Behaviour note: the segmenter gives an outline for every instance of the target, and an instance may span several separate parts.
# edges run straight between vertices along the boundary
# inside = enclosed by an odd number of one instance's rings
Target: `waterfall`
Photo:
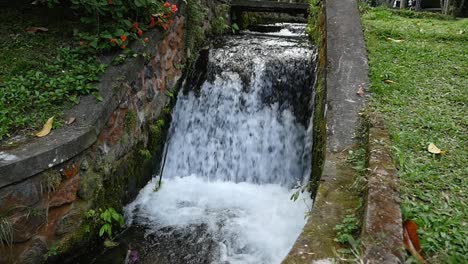
[[[242,35],[224,37],[216,41],[205,59],[204,69],[195,69],[204,73],[201,81],[195,82],[189,78],[185,81],[185,88],[180,91],[174,110],[162,179],[162,187],[157,192],[153,191],[157,177],[142,190],[137,199],[126,207],[126,216],[129,224],[145,226],[147,239],[155,248],[147,250],[149,258],[158,259],[162,263],[226,263],[261,264],[280,263],[299,234],[305,222],[304,214],[311,204],[310,197],[304,194],[301,201],[293,202],[289,199],[295,185],[307,179],[311,171],[311,125],[314,73],[316,51],[308,42],[304,34],[304,25],[288,24],[275,33],[246,33]]]

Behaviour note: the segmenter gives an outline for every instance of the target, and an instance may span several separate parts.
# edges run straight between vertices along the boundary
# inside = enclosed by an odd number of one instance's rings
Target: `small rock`
[[[147,66],[145,70],[145,78],[147,79],[151,79],[153,77],[154,73],[154,72],[153,68],[151,64],[147,65]]]
[[[82,212],[77,208],[73,206],[71,210],[67,213],[59,220],[58,219],[57,225],[55,231],[56,236],[61,236],[65,234],[73,232],[77,230],[81,224],[82,220],[81,214]]]
[[[156,93],[155,93],[153,81],[151,79],[148,84],[148,86],[146,96],[147,101],[150,102],[154,99]]]
[[[132,81],[130,85],[133,93],[135,93],[139,92],[142,88],[142,83],[140,78],[138,76],[137,79],[133,81]]]
[[[89,168],[89,163],[87,159],[83,159],[83,160],[80,165],[80,170],[83,171],[87,171]]]
[[[46,238],[42,236],[35,236],[32,240],[30,245],[28,248],[23,251],[19,257],[18,263],[25,264],[32,264],[43,263],[45,254],[46,254],[48,250],[48,246],[46,240]]]
[[[60,206],[64,204],[70,203],[76,200],[76,195],[80,185],[80,179],[79,175],[77,175],[72,178],[68,179],[61,183],[57,190],[50,195],[49,203],[49,207],[55,207]]]

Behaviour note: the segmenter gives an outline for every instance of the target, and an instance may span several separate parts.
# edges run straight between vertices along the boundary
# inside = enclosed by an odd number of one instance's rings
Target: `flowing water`
[[[154,190],[159,180],[159,174],[141,191],[136,200],[125,208],[127,223],[133,226],[138,226],[145,237],[145,248],[140,250],[141,263],[218,263],[267,264],[280,263],[294,243],[306,221],[305,215],[312,203],[309,195],[305,194],[296,202],[289,200],[294,191],[293,187],[307,180],[311,173],[311,147],[313,92],[316,51],[308,42],[304,33],[304,25],[272,25],[281,29],[275,33],[258,33],[247,32],[242,35],[224,37],[216,41],[205,58],[204,69],[196,69],[202,73],[198,85],[189,78],[178,96],[166,149],[166,154],[162,176],[162,185],[158,191]]]

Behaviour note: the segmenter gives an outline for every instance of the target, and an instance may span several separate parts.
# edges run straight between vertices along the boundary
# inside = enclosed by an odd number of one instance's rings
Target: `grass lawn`
[[[83,56],[73,49],[73,28],[83,28],[79,22],[79,18],[73,17],[70,10],[65,7],[50,9],[46,6],[34,6],[29,3],[33,1],[11,1],[4,3],[0,3],[0,16],[2,21],[0,28],[0,140],[19,133],[28,135],[37,130],[50,116],[55,116],[59,125],[62,112],[67,106],[79,102],[79,96],[95,92],[92,82],[96,80],[98,73],[103,71],[103,67],[97,63],[94,56]],[[31,34],[25,31],[29,27],[46,27],[48,31]]]
[[[430,263],[468,263],[468,119],[467,115],[468,91],[468,19],[458,20],[436,15],[394,11],[381,8],[365,10],[362,17],[369,54],[371,87],[370,109],[383,115],[392,138],[395,160],[399,169],[401,185],[402,210],[404,218],[415,220],[419,227],[419,232],[424,253]],[[431,142],[448,153],[444,155],[435,155],[428,152],[427,147]]]

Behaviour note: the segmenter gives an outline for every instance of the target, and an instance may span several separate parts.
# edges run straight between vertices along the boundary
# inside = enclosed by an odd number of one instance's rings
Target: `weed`
[[[86,232],[91,232],[95,228],[99,228],[99,237],[107,236],[108,239],[112,240],[113,236],[113,231],[116,228],[122,228],[124,225],[124,221],[123,216],[119,213],[113,208],[108,208],[104,210],[100,209],[96,211],[92,209],[88,210],[84,215],[87,222],[84,227]]]
[[[355,233],[359,230],[360,226],[360,221],[356,214],[353,210],[347,210],[348,214],[343,218],[342,223],[335,226],[334,230],[338,231],[337,232],[337,236],[335,239],[336,242],[343,244],[347,244],[347,243],[351,244],[354,240],[353,236],[357,234]]]
[[[139,154],[144,160],[148,160],[151,159],[152,156],[149,150],[147,149],[141,149],[139,150]]]
[[[7,216],[0,216],[0,244],[2,247],[9,246],[11,247],[13,242],[13,226],[10,220]]]
[[[53,192],[57,189],[60,184],[62,180],[62,176],[57,172],[55,171],[51,171],[47,173],[41,182],[41,189],[46,192],[48,193]]]

